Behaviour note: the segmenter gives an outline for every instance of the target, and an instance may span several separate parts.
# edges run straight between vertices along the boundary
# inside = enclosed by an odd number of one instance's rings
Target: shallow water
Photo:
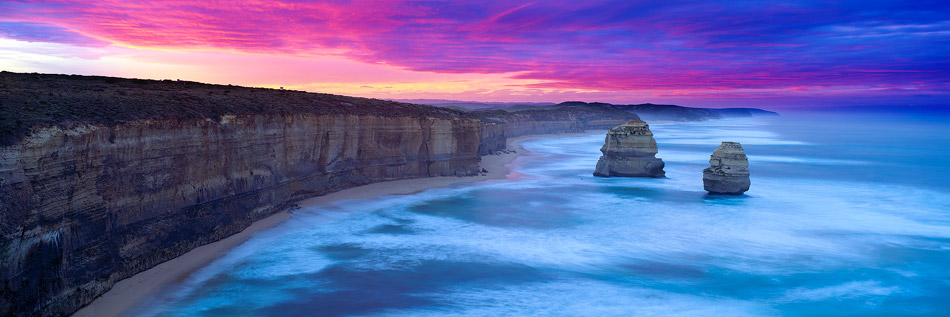
[[[596,178],[591,175],[604,135],[540,139],[522,144],[533,153],[519,158],[509,179],[428,190],[419,194],[337,202],[333,207],[300,209],[282,225],[263,231],[179,284],[169,287],[130,312],[135,315],[479,315],[754,315],[950,315],[950,145],[947,121],[905,117],[791,115],[775,118],[758,118],[652,125],[667,172],[667,179]],[[752,188],[745,196],[707,196],[702,189],[701,170],[708,165],[708,155],[724,140],[741,142],[751,160]]]

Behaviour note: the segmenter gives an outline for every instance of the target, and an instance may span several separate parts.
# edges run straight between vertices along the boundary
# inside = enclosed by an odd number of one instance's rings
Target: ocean
[[[666,163],[667,178],[595,178],[592,174],[605,134],[535,139],[522,144],[531,153],[516,160],[509,178],[428,190],[417,194],[335,202],[333,206],[299,209],[283,224],[261,232],[181,282],[167,287],[130,311],[130,315],[163,316],[195,315],[204,316],[386,315],[391,316],[465,315],[478,316],[527,315],[611,316],[644,315],[727,316],[814,315],[950,315],[950,120],[944,117],[827,112],[651,125],[659,146],[659,155]],[[703,191],[701,172],[720,141],[740,141],[750,159],[752,188],[743,196],[713,196]]]

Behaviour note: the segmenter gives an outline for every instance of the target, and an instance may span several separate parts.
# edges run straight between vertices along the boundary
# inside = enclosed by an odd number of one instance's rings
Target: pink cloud
[[[810,93],[821,87],[911,87],[932,93],[949,94],[947,84],[950,80],[950,8],[893,1],[849,6],[845,4],[814,6],[807,3],[759,4],[740,2],[701,3],[606,1],[541,1],[515,4],[507,1],[453,2],[406,1],[251,1],[215,2],[174,0],[150,2],[61,0],[57,1],[10,1],[0,4],[0,21],[11,34],[23,34],[35,40],[74,43],[84,40],[128,46],[188,50],[195,49],[226,50],[298,58],[329,54],[372,64],[380,63],[415,71],[452,74],[517,73],[511,78],[527,80],[522,89],[578,89],[604,91],[683,90],[732,91],[746,89],[782,89],[787,92]],[[56,36],[44,35],[40,24],[60,31]]]

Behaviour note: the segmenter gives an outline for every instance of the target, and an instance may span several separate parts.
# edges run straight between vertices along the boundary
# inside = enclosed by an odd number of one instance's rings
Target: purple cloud
[[[93,38],[56,26],[44,24],[37,24],[25,22],[8,22],[0,21],[0,37],[30,42],[40,42],[57,43],[81,46],[100,47],[108,45],[110,43]]]
[[[918,90],[924,93],[950,94],[950,3],[943,1],[782,2],[584,1],[541,1],[515,4],[508,1],[450,2],[414,1],[338,1],[314,3],[303,1],[242,1],[228,4],[173,0],[147,4],[110,0],[92,2],[63,0],[59,1],[15,1],[0,5],[0,26],[8,37],[76,44],[88,40],[79,33],[130,45],[179,48],[220,48],[281,54],[304,54],[332,52],[370,63],[385,63],[418,71],[446,73],[516,73],[515,78],[543,80],[529,87],[614,91],[637,90],[693,90],[784,89],[795,92],[794,87],[868,87],[884,89]]]

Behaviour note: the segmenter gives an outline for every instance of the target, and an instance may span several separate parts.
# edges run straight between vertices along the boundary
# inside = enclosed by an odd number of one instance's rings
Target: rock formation
[[[710,162],[711,166],[703,170],[703,179],[704,189],[715,194],[732,194],[737,195],[746,192],[750,187],[750,174],[748,168],[748,159],[741,145],[737,142],[723,142],[713,153],[710,157]]]
[[[0,241],[0,292],[1,315],[35,312],[44,316],[70,313],[110,288],[115,282],[184,253],[196,247],[235,234],[254,222],[289,206],[293,201],[374,182],[418,177],[476,175],[478,171],[479,120],[406,116],[302,115],[225,116],[219,121],[198,119],[144,120],[113,126],[89,125],[66,129],[55,127],[39,129],[15,145],[0,148],[0,227],[4,236]]]
[[[604,146],[600,149],[603,154],[597,164],[594,176],[607,177],[615,176],[626,177],[664,177],[665,173],[663,169],[665,165],[661,159],[654,157],[658,152],[657,144],[646,122],[639,120],[634,120],[610,129],[607,134]]]

